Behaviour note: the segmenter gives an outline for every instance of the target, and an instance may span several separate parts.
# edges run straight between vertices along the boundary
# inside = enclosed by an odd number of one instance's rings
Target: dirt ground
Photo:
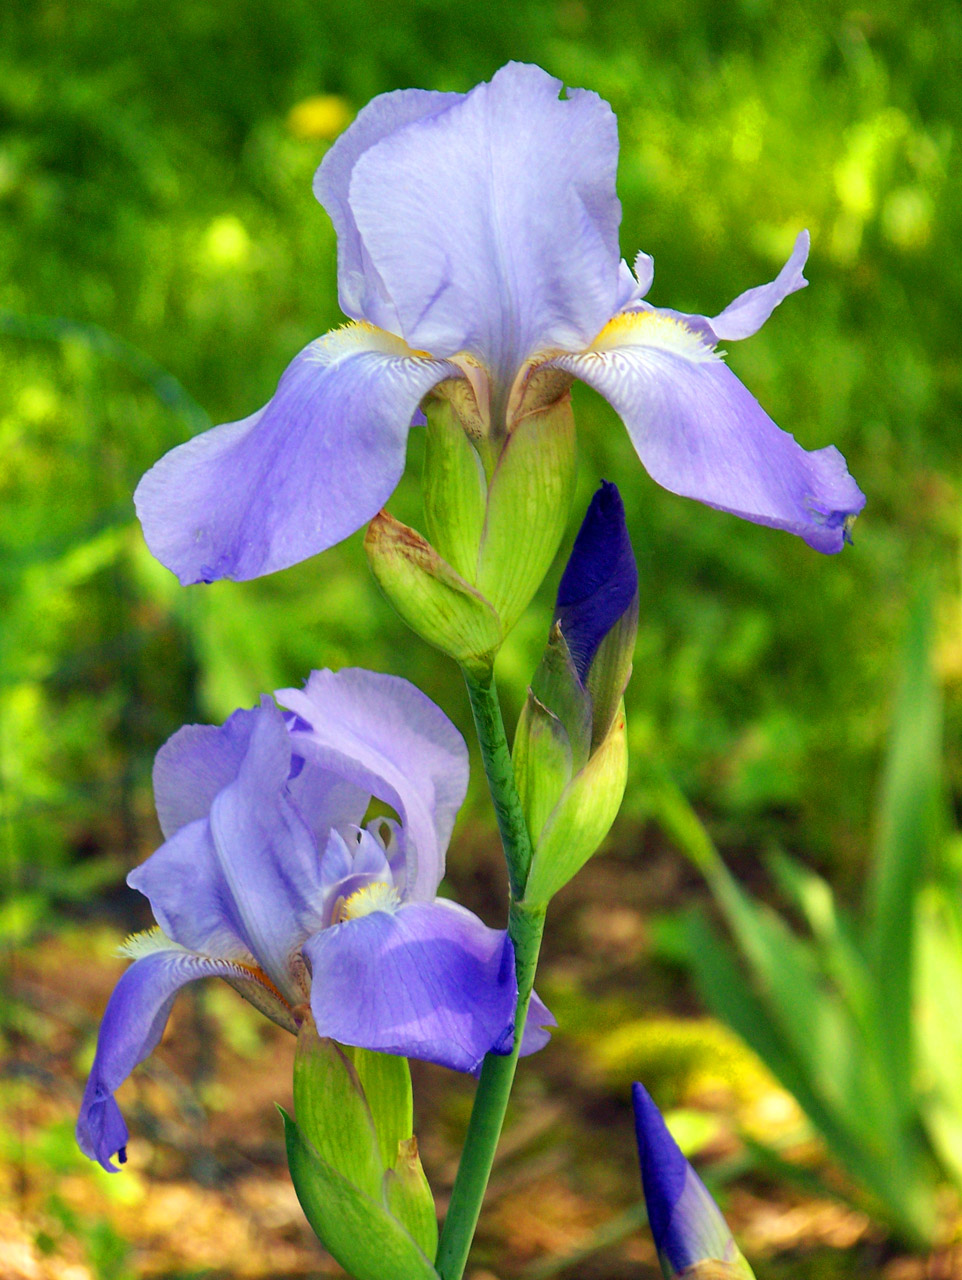
[[[670,904],[698,890],[671,856],[654,851],[642,860],[597,859],[555,902],[538,986],[561,1024],[549,1048],[523,1064],[468,1273],[472,1280],[654,1280],[659,1273],[642,1215],[628,1095],[631,1079],[642,1078],[677,1121],[677,1132],[710,1183],[760,1280],[879,1277],[883,1280],[946,1280],[962,1276],[962,1245],[923,1259],[902,1254],[860,1208],[852,1189],[833,1171],[792,1100],[729,1032],[700,1013],[682,971],[670,962]],[[293,1038],[269,1023],[223,983],[200,984],[179,996],[162,1046],[119,1092],[131,1133],[128,1163],[119,1175],[107,1175],[76,1151],[72,1129],[103,1006],[125,963],[115,955],[131,904],[124,898],[113,921],[74,921],[8,959],[4,980],[4,1060],[0,1084],[3,1166],[0,1176],[0,1277],[4,1280],[278,1280],[344,1274],[313,1240],[288,1179],[276,1102],[289,1107]],[[441,1214],[453,1179],[474,1082],[438,1068],[414,1062],[416,1131]],[[493,921],[499,874],[496,854],[481,846],[462,855],[456,895]],[[761,1139],[804,1165],[809,1186],[773,1180],[752,1155],[745,1137]]]

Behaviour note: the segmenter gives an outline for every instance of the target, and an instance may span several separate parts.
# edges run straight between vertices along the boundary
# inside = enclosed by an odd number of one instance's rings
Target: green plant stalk
[[[493,673],[481,681],[465,670],[464,674],[485,772],[495,810],[501,840],[507,864],[512,901],[522,902],[530,868],[532,853],[530,839],[515,781],[512,762]]]
[[[514,945],[518,993],[513,1050],[508,1055],[488,1054],[484,1060],[459,1166],[441,1236],[435,1265],[441,1280],[461,1280],[475,1232],[510,1097],[535,976],[545,920],[545,908],[528,908],[521,899],[531,858],[530,842],[515,784],[501,712],[493,676],[482,682],[465,673],[476,729],[508,867],[512,895],[507,929]]]

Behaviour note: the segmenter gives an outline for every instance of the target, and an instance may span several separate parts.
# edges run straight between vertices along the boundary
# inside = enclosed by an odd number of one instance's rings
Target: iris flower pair
[[[467,94],[402,89],[371,101],[329,151],[316,175],[315,191],[338,232],[339,304],[353,322],[316,340],[295,357],[268,404],[249,418],[210,430],[168,453],[142,480],[135,498],[149,548],[186,584],[223,578],[248,579],[290,566],[331,546],[368,522],[388,499],[403,473],[408,430],[424,396],[445,379],[465,380],[492,438],[505,437],[529,407],[533,374],[552,369],[559,392],[579,378],[604,395],[621,416],[647,472],[664,488],[755,522],[791,531],[822,552],[839,551],[864,498],[834,446],[808,453],[776,426],[724,362],[716,343],[750,337],[787,295],[803,287],[809,236],[804,231],[774,282],[748,290],[713,318],[654,307],[644,300],[654,278],[652,257],[639,252],[632,271],[619,255],[620,210],[615,187],[618,146],[615,117],[603,99],[585,90],[562,91],[561,82],[534,66],[510,64]]]
[[[108,1002],[78,1124],[78,1144],[109,1171],[116,1153],[123,1162],[128,1131],[112,1094],[161,1039],[176,992],[193,979],[221,976],[273,1020],[294,1033],[308,1003],[319,1034],[350,1045],[424,1059],[464,1071],[476,1070],[487,1052],[508,1052],[512,1046],[517,989],[511,940],[457,904],[437,896],[449,837],[469,779],[467,751],[459,732],[435,705],[406,680],[356,669],[314,672],[305,688],[276,694],[286,713],[267,697],[252,711],[237,711],[222,727],[187,725],[159,751],[154,770],[155,800],[165,843],[127,878],[148,899],[159,927],[129,939],[124,950],[134,959]],[[550,1013],[535,999],[521,1050],[529,1053],[546,1042]],[[398,815],[363,822],[373,796]]]

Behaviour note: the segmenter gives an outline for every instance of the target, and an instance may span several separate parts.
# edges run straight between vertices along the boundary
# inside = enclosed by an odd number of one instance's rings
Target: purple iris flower
[[[712,319],[654,307],[642,300],[652,284],[653,259],[640,252],[633,273],[619,256],[616,122],[609,106],[592,91],[570,90],[536,66],[511,63],[467,94],[401,90],[375,98],[328,152],[315,178],[315,191],[338,232],[339,304],[355,322],[317,339],[294,358],[270,403],[247,419],[215,428],[170,452],[142,479],[135,497],[150,550],[184,582],[253,578],[288,566],[326,549],[366,523],[386,502],[403,472],[407,433],[423,397],[442,379],[466,379],[494,437],[509,431],[526,410],[526,390],[533,373],[547,366],[589,383],[615,406],[650,476],[667,489],[758,523],[789,530],[823,553],[839,551],[864,498],[834,446],[808,453],[776,426],[724,362],[715,344],[755,334],[785,296],[805,286],[808,234],[801,232],[789,260],[773,282],[748,290]]]
[[[114,1153],[124,1159],[128,1131],[112,1094],[160,1040],[177,990],[194,979],[220,975],[278,1024],[297,1033],[298,1007],[309,1003],[319,1034],[350,1045],[433,1061],[459,1070],[475,1071],[486,1052],[507,1052],[512,1046],[517,989],[511,940],[450,900],[436,897],[448,841],[468,780],[468,756],[462,736],[435,705],[406,680],[356,669],[314,672],[303,690],[286,689],[276,694],[287,713],[266,697],[256,709],[236,711],[222,727],[192,725],[179,730],[158,753],[154,770],[155,799],[165,843],[127,878],[150,902],[158,927],[129,939],[124,949],[136,961],[122,976],[107,1005],[77,1127],[78,1145],[110,1171]],[[541,1048],[551,1016],[539,1000],[531,1013],[522,1051]],[[373,795],[398,815],[362,823]]]
[[[749,1278],[753,1275],[713,1198],[674,1140],[657,1106],[641,1084],[635,1083],[632,1087],[636,1134],[649,1223],[664,1274],[669,1280],[694,1268],[693,1277],[704,1271],[705,1280],[711,1275]],[[698,1264],[719,1263],[712,1272]]]

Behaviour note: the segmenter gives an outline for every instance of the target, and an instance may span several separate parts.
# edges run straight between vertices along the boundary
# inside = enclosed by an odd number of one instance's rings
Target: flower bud
[[[687,1280],[754,1280],[753,1272],[738,1248],[725,1220],[710,1194],[672,1137],[657,1107],[643,1086],[635,1083],[632,1090],[637,1142],[649,1222],[663,1272],[667,1280],[683,1277]]]
[[[452,657],[474,675],[482,677],[490,672],[503,636],[501,624],[491,604],[472,586],[418,533],[382,510],[371,523],[364,541],[371,568],[379,585],[402,618],[418,635]]]
[[[559,586],[554,625],[519,721],[513,750],[518,788],[535,851],[524,900],[544,904],[582,867],[607,834],[620,806],[627,777],[627,744],[622,696],[629,677],[637,623],[637,573],[617,488],[605,482],[590,504]]]
[[[309,1014],[300,1027],[294,1070],[295,1120],[282,1111],[290,1172],[298,1198],[313,1230],[330,1253],[357,1280],[394,1280],[401,1275],[416,1280],[438,1280],[431,1261],[438,1241],[433,1198],[418,1157],[416,1141],[411,1134],[411,1091],[407,1060],[341,1046],[318,1037]]]
[[[454,569],[489,601],[500,619],[503,635],[510,631],[547,574],[567,525],[576,472],[575,431],[567,376],[550,370],[540,394],[529,397],[510,430],[495,437],[471,383],[464,379],[441,382],[424,406],[428,423],[423,485],[426,520],[431,542]]]

